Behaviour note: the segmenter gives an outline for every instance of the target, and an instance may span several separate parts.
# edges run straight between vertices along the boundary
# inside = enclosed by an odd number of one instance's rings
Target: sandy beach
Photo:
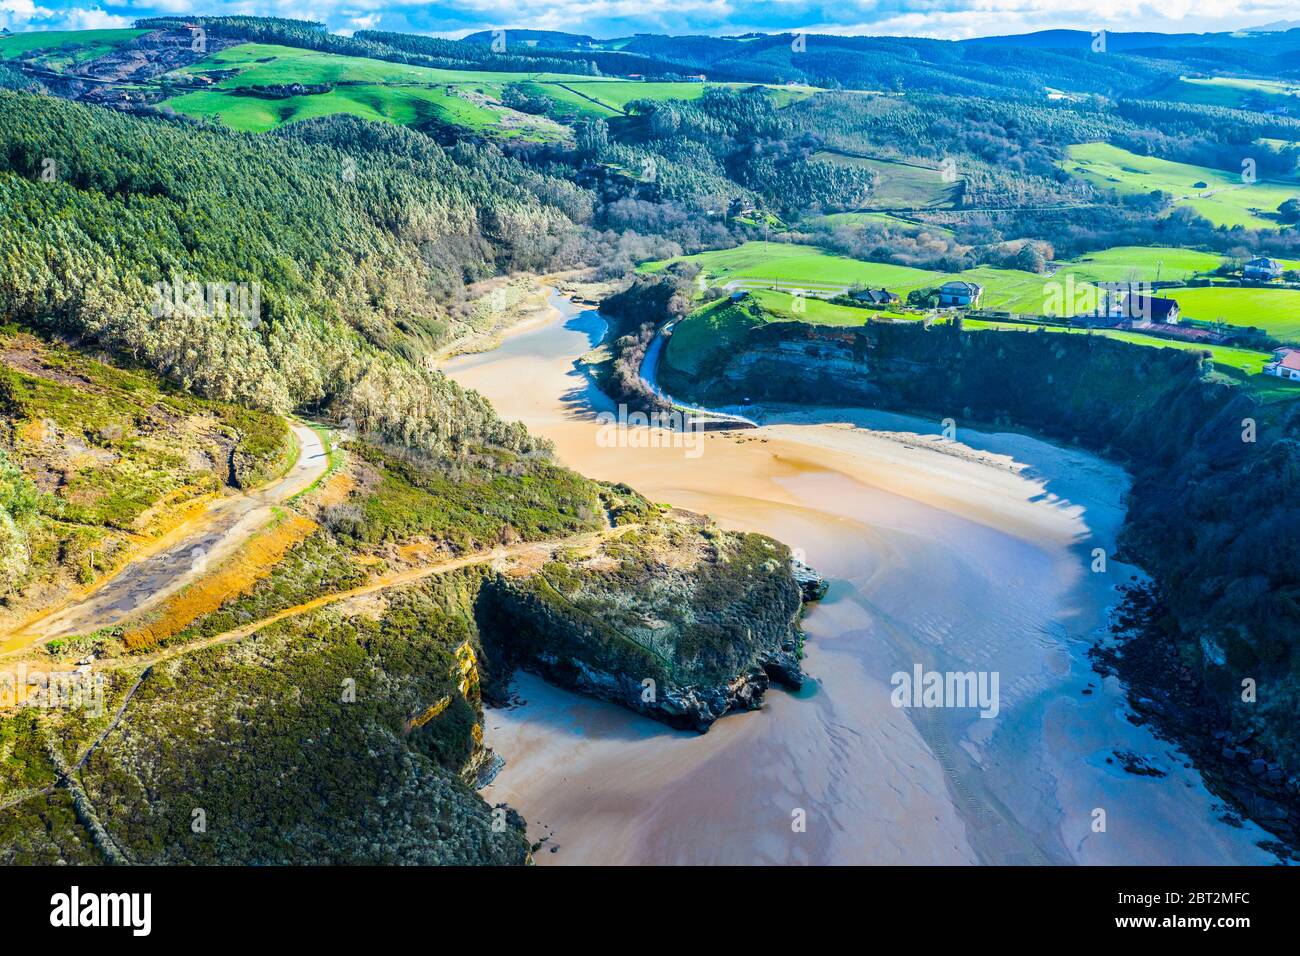
[[[524,674],[515,685],[522,705],[487,713],[487,742],[508,761],[485,797],[517,807],[528,819],[539,863],[1269,863],[1259,828],[1229,826],[1196,773],[1174,748],[1129,722],[1121,687],[1092,673],[1084,652],[1106,629],[1117,586],[1139,572],[1110,559],[1103,573],[1091,571],[1093,548],[1112,554],[1128,480],[1121,468],[1083,452],[1018,435],[958,429],[955,442],[940,439],[940,422],[852,409],[769,410],[765,428],[707,434],[698,458],[672,447],[600,447],[595,414],[610,407],[573,364],[604,331],[600,317],[556,299],[560,317],[511,337],[492,353],[458,357],[445,366],[452,378],[485,394],[500,412],[555,442],[561,461],[591,477],[628,483],[654,499],[714,515],[726,527],[765,532],[786,542],[831,580],[830,594],[806,616],[808,686],[796,696],[773,690],[761,712],[725,717],[705,736],[679,733],[620,709],[558,690]],[[973,709],[894,707],[890,676],[918,665],[930,670],[998,673],[1001,710],[990,720]],[[1166,776],[1137,776],[1123,771],[1115,752],[1142,754]],[[1107,828],[1094,831],[1098,810]]]

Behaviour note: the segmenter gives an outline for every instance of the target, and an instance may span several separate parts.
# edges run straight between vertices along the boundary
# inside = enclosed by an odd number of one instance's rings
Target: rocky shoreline
[[[1226,801],[1231,810],[1254,821],[1278,838],[1276,843],[1260,845],[1282,859],[1300,863],[1300,775],[1288,776],[1261,746],[1253,733],[1232,730],[1228,706],[1215,701],[1201,677],[1180,659],[1177,644],[1160,624],[1166,611],[1153,584],[1127,586],[1112,629],[1115,642],[1096,646],[1089,653],[1098,674],[1118,676],[1124,683],[1136,724],[1149,726],[1157,736],[1177,745],[1189,756],[1212,792]],[[1241,825],[1232,813],[1224,813],[1224,822]],[[1142,772],[1126,766],[1128,772]]]

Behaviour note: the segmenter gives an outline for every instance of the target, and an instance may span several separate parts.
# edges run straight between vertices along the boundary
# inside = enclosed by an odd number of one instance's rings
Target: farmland
[[[1300,290],[1275,288],[1243,287],[1208,287],[1167,290],[1166,295],[1178,301],[1184,316],[1204,321],[1222,321],[1230,325],[1259,327],[1278,338],[1289,341],[1300,341]]]
[[[262,132],[292,121],[339,113],[407,125],[433,120],[503,138],[554,141],[568,138],[569,132],[553,119],[519,112],[500,103],[505,86],[517,85],[530,95],[544,95],[556,103],[556,114],[583,114],[604,118],[621,115],[633,100],[694,99],[716,84],[688,82],[646,82],[572,74],[465,71],[416,66],[268,44],[246,43],[220,51],[170,75],[176,78],[213,80],[210,89],[180,94],[167,100],[167,105],[185,115],[217,119],[240,131]],[[271,99],[248,92],[250,87],[294,84],[332,85],[330,92]],[[811,87],[781,91],[784,99],[811,93]]]
[[[698,265],[713,283],[725,283],[735,280],[762,280],[829,286],[869,285],[875,287],[883,286],[900,293],[932,283],[939,273],[902,266],[867,262],[827,253],[813,246],[753,241],[728,249],[681,257],[676,260]],[[666,260],[642,265],[643,271],[656,271],[667,265]]]
[[[869,200],[862,208],[953,208],[960,194],[962,184],[958,181],[945,182],[938,168],[850,154],[828,150],[821,150],[811,155],[812,160],[869,169],[877,176],[876,185]]]
[[[100,56],[146,32],[138,29],[107,29],[101,30],[32,32],[0,37],[0,61],[12,60],[30,53],[38,53],[31,62],[47,69],[61,71],[77,64]]]
[[[1187,205],[1215,225],[1253,229],[1278,228],[1278,222],[1273,216],[1283,201],[1300,196],[1300,182],[1261,180],[1251,183],[1243,182],[1241,170],[1226,171],[1139,155],[1104,142],[1072,145],[1062,167],[1082,177],[1094,186],[1126,194],[1146,193],[1157,190],[1172,194],[1176,203]]]
[[[668,360],[674,368],[693,375],[710,356],[738,345],[745,331],[757,321],[797,321],[836,327],[859,327],[874,319],[904,319],[920,321],[923,314],[859,308],[813,299],[797,300],[790,294],[768,290],[752,292],[751,298],[761,309],[762,320],[754,318],[754,310],[736,309],[724,300],[705,306],[677,326],[669,345]],[[1271,356],[1266,352],[1220,345],[1204,345],[1160,338],[1122,330],[1071,328],[967,319],[962,323],[966,329],[1096,335],[1146,347],[1208,352],[1217,365],[1256,375]]]
[[[173,98],[166,103],[179,113],[199,118],[217,119],[234,129],[246,132],[264,132],[289,122],[342,113],[358,116],[363,119],[408,125],[433,120],[471,129],[497,132],[504,136],[521,135],[540,140],[560,137],[559,127],[537,118],[490,108],[440,89],[367,86],[339,88],[326,93],[274,99],[216,91],[198,91]],[[507,118],[521,117],[514,126],[507,125]]]
[[[1200,274],[1211,273],[1223,263],[1223,257],[1217,254],[1179,248],[1159,247],[1121,246],[1090,253],[1063,264],[1055,276],[1062,279],[1066,274],[1072,274],[1078,279],[1094,282],[1123,282],[1132,281],[1153,282],[1159,280],[1185,280]]]
[[[1300,103],[1300,85],[1274,80],[1217,76],[1213,77],[1182,77],[1169,83],[1160,93],[1161,98],[1175,101],[1233,108],[1257,108],[1267,109],[1280,106],[1294,107]]]
[[[406,125],[433,120],[510,138],[520,136],[538,140],[561,139],[566,133],[556,122],[506,109],[498,103],[503,87],[526,75],[503,73],[472,73],[413,66],[265,44],[244,44],[218,52],[172,74],[177,77],[214,77],[212,88],[183,94],[167,100],[165,104],[182,114],[217,119],[241,131],[263,132],[288,122],[339,113]],[[292,84],[334,84],[330,92],[271,99],[240,91],[249,87]],[[552,78],[544,74],[527,76],[534,81]],[[236,71],[233,75],[221,76],[225,71]]]
[[[867,310],[807,297],[796,303],[791,293],[774,289],[770,285],[828,295],[854,284],[887,288],[904,298],[914,289],[933,287],[955,277],[977,282],[986,288],[981,306],[987,310],[1051,315],[1050,292],[1068,289],[1071,278],[1076,295],[1086,294],[1091,282],[1152,281],[1158,271],[1163,279],[1185,279],[1217,268],[1223,259],[1215,254],[1164,247],[1114,247],[1064,262],[1052,277],[1015,270],[984,267],[948,274],[887,264],[865,262],[831,254],[807,245],[751,242],[729,249],[680,258],[699,266],[710,284],[746,288],[770,320],[797,320],[837,326],[862,325],[867,319],[900,316],[900,312]],[[1186,317],[1206,321],[1222,320],[1229,325],[1256,326],[1283,340],[1300,340],[1300,290],[1216,286],[1169,289],[1162,293],[1178,301]],[[693,319],[678,329],[673,362],[689,371],[691,353],[703,337],[729,339],[737,332],[735,315],[711,315],[699,324]],[[1210,348],[1219,364],[1256,372],[1266,359],[1265,353],[1222,346]],[[1205,347],[1114,330],[1104,330],[1091,333],[1157,347],[1200,349]],[[969,327],[1004,327],[1003,323],[968,320]],[[656,272],[668,263],[660,261],[641,267]],[[1075,312],[1067,300],[1063,310],[1067,315]],[[1008,328],[1025,329],[1024,325],[1004,325]]]
[[[752,288],[772,284],[818,291],[830,291],[855,285],[884,287],[904,298],[913,290],[938,286],[950,280],[959,278],[978,283],[985,288],[982,308],[1039,314],[1044,310],[1053,279],[1044,275],[1017,270],[981,267],[958,273],[945,273],[890,264],[867,262],[827,253],[811,246],[754,241],[731,249],[683,257],[679,260],[699,265],[710,282]],[[664,261],[642,266],[648,272],[664,267]],[[1123,269],[1117,262],[1109,262],[1106,268]],[[1087,283],[1081,279],[1076,288],[1087,289]]]

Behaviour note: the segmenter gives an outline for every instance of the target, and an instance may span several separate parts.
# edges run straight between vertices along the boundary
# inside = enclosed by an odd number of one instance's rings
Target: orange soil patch
[[[44,442],[49,433],[44,421],[39,419],[29,419],[18,425],[15,430],[17,439],[30,444],[39,444]]]
[[[331,476],[320,489],[315,497],[315,503],[322,508],[339,504],[345,501],[357,486],[356,480],[350,475],[345,472],[340,471]]]
[[[164,640],[182,631],[200,617],[216,610],[228,599],[247,593],[258,581],[267,576],[293,546],[304,540],[317,529],[316,523],[297,514],[289,514],[282,520],[251,538],[237,555],[214,572],[200,579],[166,600],[146,621],[136,624],[124,634],[123,641],[128,651],[137,652],[155,647]]]

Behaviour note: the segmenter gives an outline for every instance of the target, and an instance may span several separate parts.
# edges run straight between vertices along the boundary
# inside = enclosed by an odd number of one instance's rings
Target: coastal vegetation
[[[0,407],[0,622],[18,618],[94,587],[217,495],[263,486],[295,459],[289,414],[339,430],[328,472],[217,569],[120,624],[25,650],[27,663],[104,675],[98,713],[17,706],[0,711],[0,861],[57,863],[525,863],[530,852],[522,818],[475,795],[497,763],[483,741],[483,699],[505,701],[519,668],[676,725],[704,730],[727,711],[758,706],[769,683],[800,684],[799,592],[787,546],[652,503],[629,487],[588,480],[557,463],[549,445],[437,371],[434,357],[499,328],[500,312],[537,292],[526,276],[570,269],[621,285],[602,305],[613,328],[594,373],[615,400],[653,406],[640,364],[665,322],[677,320],[658,372],[679,399],[869,405],[1074,441],[1125,463],[1135,480],[1122,547],[1155,581],[1153,640],[1169,644],[1201,722],[1256,742],[1288,775],[1232,792],[1283,804],[1278,831],[1296,838],[1297,539],[1285,529],[1295,508],[1298,389],[1258,373],[1276,345],[1300,340],[1295,276],[1264,286],[1239,279],[1242,262],[1260,254],[1300,265],[1295,209],[1300,119],[1274,111],[1297,50],[1285,36],[1236,35],[1097,55],[1081,33],[1008,42],[821,37],[695,37],[447,39],[362,30],[347,38],[301,20],[164,16],[125,30],[0,37]],[[1210,345],[1066,323],[1077,309],[1048,306],[1052,286],[1152,281],[1202,327],[1227,326],[1241,341]],[[957,277],[983,286],[982,314],[946,319],[934,309],[937,287]],[[1234,705],[1243,675],[1269,690],[1251,710]],[[1217,62],[1249,63],[1259,77],[1205,76]],[[850,292],[895,292],[898,302],[867,309]],[[252,308],[212,291],[247,291]]]

